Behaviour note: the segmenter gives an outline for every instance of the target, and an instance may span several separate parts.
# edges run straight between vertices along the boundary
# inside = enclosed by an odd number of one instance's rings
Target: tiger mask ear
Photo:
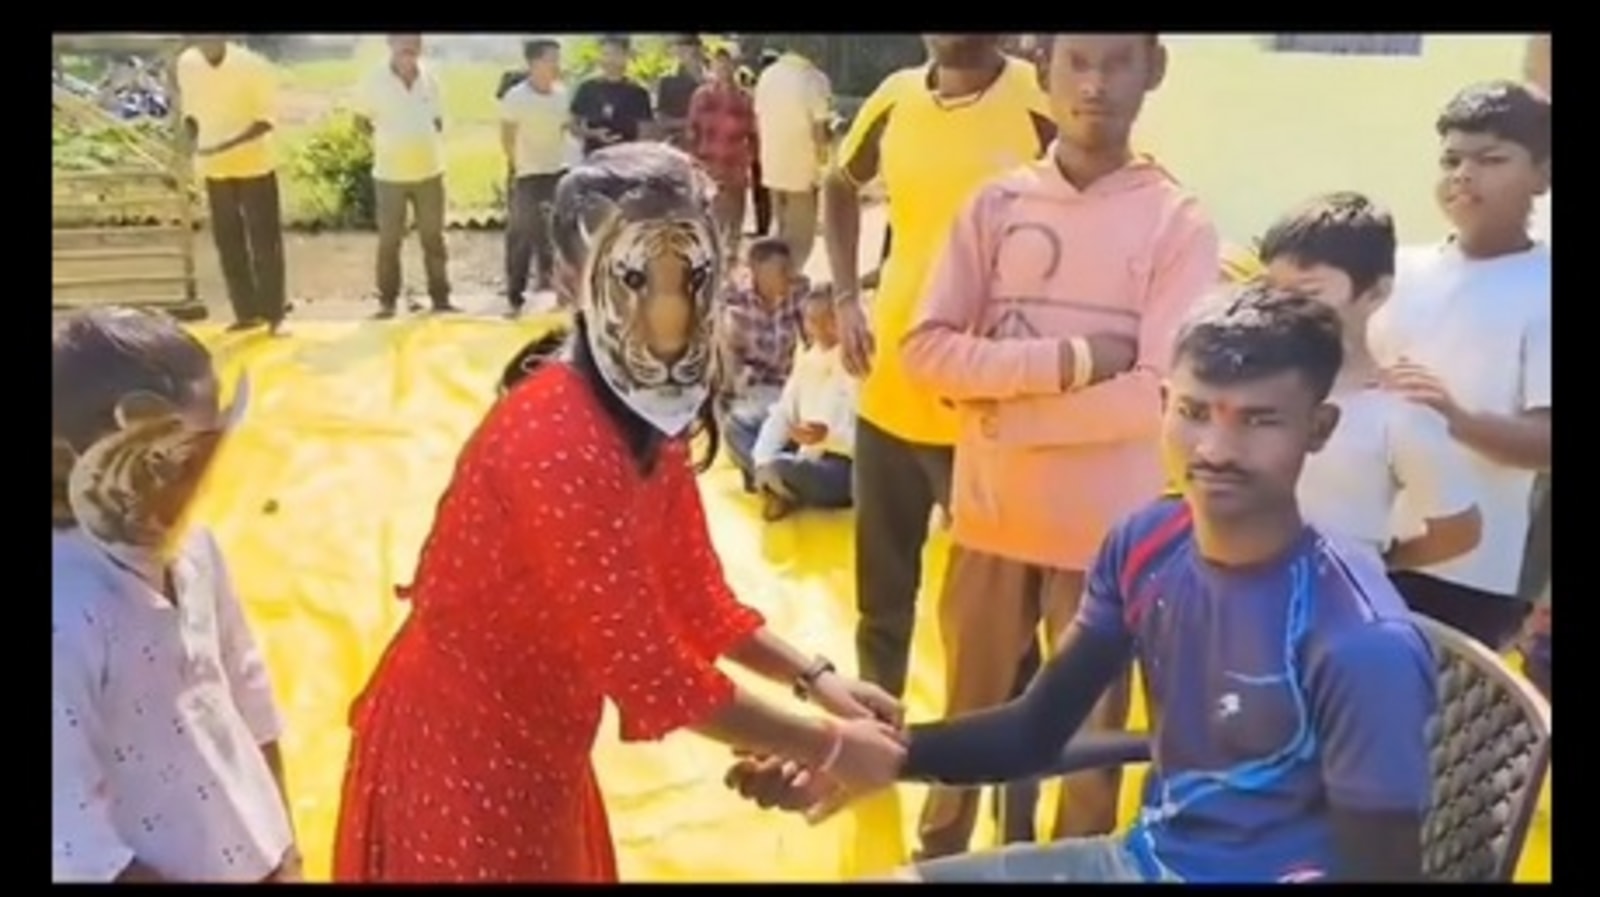
[[[156,421],[176,416],[179,410],[168,400],[158,395],[145,391],[136,391],[123,396],[118,402],[114,410],[114,419],[120,431]]]

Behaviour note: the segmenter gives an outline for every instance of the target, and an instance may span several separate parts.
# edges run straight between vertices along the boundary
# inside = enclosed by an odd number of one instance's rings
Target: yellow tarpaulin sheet
[[[391,588],[407,580],[460,446],[489,403],[502,364],[548,322],[508,323],[456,319],[392,324],[301,324],[288,339],[197,330],[214,352],[226,384],[248,369],[253,392],[250,413],[223,453],[198,515],[215,529],[226,550],[289,723],[284,744],[298,830],[312,880],[326,880],[347,742],[346,709],[405,612]],[[795,817],[758,810],[722,788],[727,751],[694,736],[676,735],[654,745],[621,746],[608,718],[596,755],[626,881],[832,881],[882,871],[905,857],[923,792],[910,786],[812,829]],[[713,535],[734,589],[795,644],[848,663],[853,657],[852,563],[847,518],[840,515],[803,516],[774,525],[762,524],[731,468],[704,476],[703,488]],[[942,672],[931,600],[922,601],[908,697],[913,719],[930,718],[940,707]],[[1549,880],[1547,822],[1525,854],[1523,879]],[[937,540],[929,549],[929,571],[939,571],[945,546]],[[1124,812],[1132,809],[1137,776],[1128,776]],[[974,843],[986,843],[991,834],[982,824]]]

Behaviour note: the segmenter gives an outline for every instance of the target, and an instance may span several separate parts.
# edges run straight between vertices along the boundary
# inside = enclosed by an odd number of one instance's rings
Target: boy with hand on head
[[[1520,84],[1504,81],[1470,86],[1449,102],[1435,124],[1442,143],[1437,198],[1455,231],[1445,243],[1404,249],[1398,256],[1393,298],[1372,317],[1369,336],[1389,390],[1438,412],[1465,453],[1478,490],[1484,532],[1477,549],[1455,559],[1397,571],[1394,581],[1412,608],[1470,634],[1497,651],[1507,646],[1521,626],[1529,604],[1517,594],[1531,516],[1532,491],[1536,473],[1549,470],[1551,455],[1551,257],[1549,247],[1534,241],[1527,232],[1532,205],[1550,186],[1551,138],[1549,101]],[[1418,512],[1408,494],[1401,496],[1405,520],[1416,520]]]
[[[111,882],[292,882],[301,878],[278,746],[282,726],[263,661],[231,584],[225,560],[209,531],[185,527],[185,519],[220,443],[242,408],[243,386],[229,410],[219,409],[217,380],[206,349],[163,314],[107,307],[75,315],[57,325],[53,340],[54,528],[52,548],[53,880]]]
[[[1340,409],[1339,425],[1322,449],[1307,458],[1297,494],[1305,516],[1326,533],[1345,537],[1380,552],[1392,568],[1413,569],[1449,561],[1475,549],[1482,533],[1476,481],[1438,412],[1382,388],[1381,371],[1367,344],[1367,320],[1387,301],[1393,282],[1396,235],[1390,214],[1358,193],[1334,193],[1310,201],[1276,221],[1260,242],[1259,253],[1270,285],[1302,294],[1329,306],[1341,319],[1344,348],[1343,362],[1328,400]],[[1416,534],[1393,532],[1396,503],[1404,490],[1421,525]]]
[[[772,405],[750,454],[754,468],[750,475],[763,497],[763,517],[775,521],[802,507],[847,508],[851,505],[851,467],[859,383],[843,366],[830,290],[813,289],[803,304],[806,345],[799,353],[778,401]]]
[[[959,215],[899,351],[910,384],[953,403],[960,420],[955,456],[952,547],[939,608],[947,664],[947,713],[968,713],[1001,704],[1010,695],[1017,665],[1042,622],[1052,644],[1076,614],[1094,551],[1115,523],[1162,493],[1163,471],[1159,454],[1160,384],[1180,322],[1193,303],[1217,284],[1219,236],[1197,202],[1155,161],[1131,150],[1130,135],[1145,98],[1165,78],[1167,54],[1155,34],[1057,34],[1054,38],[1049,97],[1060,137],[1045,158],[984,184]],[[1120,770],[1067,776],[1056,836],[1102,834],[1115,827]],[[972,789],[934,789],[921,822],[925,858],[966,851],[978,798]],[[1108,690],[1090,722],[1093,729],[1121,728],[1129,702],[1124,679]]]

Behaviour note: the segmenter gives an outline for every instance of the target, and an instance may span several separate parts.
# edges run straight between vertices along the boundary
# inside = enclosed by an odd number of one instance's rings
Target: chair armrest
[[[1039,778],[1051,778],[1084,771],[1110,768],[1151,761],[1149,733],[1125,731],[1084,733],[1072,739],[1049,768]]]

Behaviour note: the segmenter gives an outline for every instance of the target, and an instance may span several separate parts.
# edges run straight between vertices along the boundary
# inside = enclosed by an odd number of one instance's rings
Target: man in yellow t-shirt
[[[909,386],[899,358],[899,342],[908,329],[926,278],[961,207],[982,182],[1040,156],[1056,133],[1032,66],[999,52],[997,35],[925,35],[932,62],[890,74],[863,104],[841,146],[826,183],[825,230],[848,370],[863,378],[854,467],[856,583],[859,617],[857,645],[860,676],[898,695],[904,691],[923,551],[934,506],[948,507],[956,414],[937,397]],[[883,265],[868,324],[859,296],[860,187],[881,176],[886,186],[893,249]]]
[[[213,234],[235,319],[232,330],[265,325],[277,333],[286,311],[285,270],[278,185],[272,144],[276,99],[275,73],[266,59],[217,35],[197,36],[176,61],[176,74],[185,125],[207,193]]]
[[[408,208],[414,218],[423,257],[427,288],[434,312],[453,312],[447,270],[448,258],[444,234],[446,202],[441,89],[431,70],[422,62],[423,36],[416,34],[393,34],[388,36],[389,59],[371,69],[357,86],[353,109],[373,138],[374,159],[373,168],[378,236],[376,271],[380,320],[394,317],[402,284],[401,249],[405,238]]]

